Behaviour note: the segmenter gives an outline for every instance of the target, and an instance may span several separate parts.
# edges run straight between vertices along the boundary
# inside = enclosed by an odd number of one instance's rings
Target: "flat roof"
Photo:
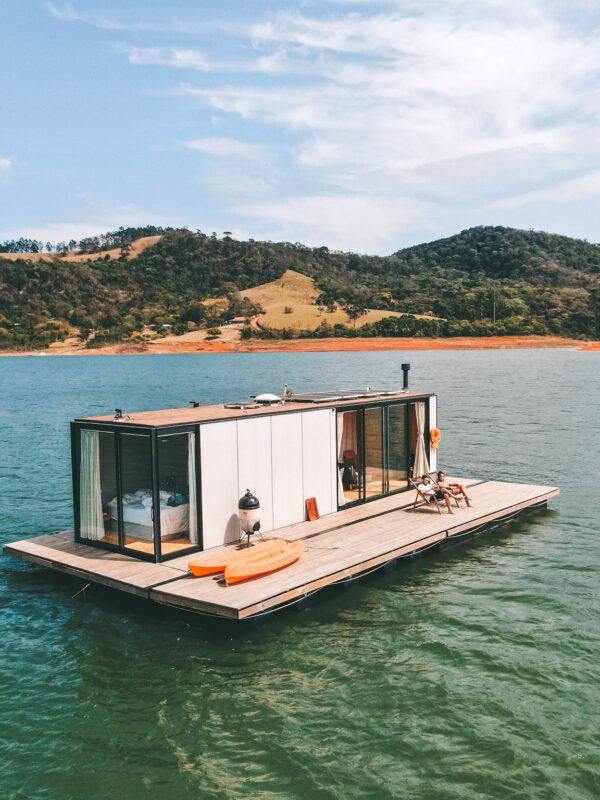
[[[387,401],[428,397],[434,394],[430,392],[410,392],[401,390],[396,392],[388,392],[376,395],[369,394],[359,398],[355,392],[352,397],[345,399],[329,399],[325,401],[307,401],[290,400],[275,404],[243,408],[238,406],[253,406],[252,400],[216,405],[136,412],[123,408],[123,421],[115,421],[114,415],[107,415],[82,418],[76,418],[75,422],[86,422],[111,423],[116,426],[125,425],[152,427],[158,427],[176,425],[185,425],[298,411],[308,411],[326,408],[334,408],[347,406],[376,404]],[[328,396],[343,394],[331,392]]]

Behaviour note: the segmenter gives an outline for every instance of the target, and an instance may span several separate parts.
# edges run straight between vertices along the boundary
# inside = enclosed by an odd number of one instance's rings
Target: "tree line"
[[[404,249],[389,256],[367,256],[304,246],[300,243],[245,241],[181,229],[147,228],[121,228],[90,241],[81,240],[88,252],[106,246],[121,248],[117,258],[73,262],[55,253],[38,261],[0,259],[0,348],[45,347],[77,330],[89,348],[117,342],[134,342],[144,327],[159,335],[218,325],[232,316],[254,316],[258,309],[240,296],[242,290],[278,279],[289,268],[313,277],[320,293],[317,302],[324,308],[324,321],[316,333],[289,329],[244,332],[248,336],[424,336],[549,334],[572,337],[600,338],[600,246],[547,233],[496,227],[473,228],[443,240]],[[160,241],[128,260],[126,247],[138,237],[163,233]],[[367,326],[360,322],[368,307],[399,313]],[[329,325],[326,311],[342,306],[349,315],[352,325]],[[410,314],[426,315],[421,320]]]

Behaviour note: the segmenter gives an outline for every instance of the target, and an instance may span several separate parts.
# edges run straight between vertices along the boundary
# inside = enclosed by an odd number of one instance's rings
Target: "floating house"
[[[238,500],[249,487],[260,501],[262,534],[306,520],[308,499],[315,498],[320,517],[409,489],[408,476],[436,469],[436,451],[430,448],[430,430],[436,426],[436,395],[412,393],[405,387],[399,390],[361,389],[297,395],[282,399],[273,395],[260,396],[252,402],[229,403],[225,405],[125,414],[119,409],[114,416],[78,419],[71,423],[75,541],[157,562],[233,542],[240,539]]]
[[[249,618],[281,608],[329,585],[350,580],[395,561],[481,532],[530,509],[542,507],[560,491],[556,488],[461,477],[474,504],[449,514],[416,502],[410,478],[437,470],[438,411],[436,394],[408,390],[408,364],[403,365],[402,386],[394,389],[371,388],[292,395],[260,395],[249,401],[155,411],[131,412],[77,419],[71,423],[74,511],[74,530],[5,544],[6,553],[74,575],[89,583],[98,583],[182,609],[233,619]],[[306,547],[299,561],[282,571],[232,586],[210,577],[193,578],[187,570],[191,555],[206,550],[216,553],[241,546],[240,500],[249,489],[260,504],[260,536],[293,542],[302,539]]]

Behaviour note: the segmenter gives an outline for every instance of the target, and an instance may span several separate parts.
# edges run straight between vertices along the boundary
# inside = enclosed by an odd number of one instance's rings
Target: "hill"
[[[445,239],[401,250],[390,256],[364,256],[295,244],[218,239],[186,230],[140,229],[136,240],[135,229],[110,233],[92,243],[94,252],[45,256],[34,261],[24,252],[0,260],[0,348],[42,347],[75,333],[91,346],[135,340],[143,328],[158,337],[218,325],[231,316],[255,316],[258,303],[271,304],[260,318],[263,329],[246,327],[244,336],[353,335],[369,336],[548,335],[600,338],[600,246],[558,235],[498,227],[477,227]],[[294,279],[299,287],[277,304],[277,283],[288,270],[313,280],[311,289],[301,276]],[[119,246],[102,251],[102,241]],[[349,315],[357,327],[347,325]],[[368,317],[366,309],[379,312]]]
[[[352,325],[353,321],[347,312],[337,302],[329,309],[317,302],[321,294],[315,279],[292,270],[288,270],[278,279],[270,283],[242,291],[241,296],[261,306],[263,310],[259,318],[261,328],[279,329],[288,328],[313,331],[325,322],[330,325]],[[365,312],[359,316],[361,325],[377,322],[386,317],[401,317],[403,312],[365,307]]]
[[[127,248],[124,254],[121,248],[100,249],[96,252],[67,251],[60,256],[65,260],[74,263],[81,263],[89,261],[117,259],[123,256],[128,259],[136,258],[140,253],[148,247],[155,245],[160,239],[162,235],[156,235],[141,238],[133,241]],[[46,252],[30,252],[22,253],[0,252],[0,259],[5,259],[13,261],[17,260],[36,261],[47,261],[53,259],[53,254]]]

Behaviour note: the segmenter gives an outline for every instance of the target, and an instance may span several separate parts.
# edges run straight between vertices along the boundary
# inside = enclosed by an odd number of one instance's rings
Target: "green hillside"
[[[314,277],[320,292],[319,303],[331,308],[336,302],[351,310],[357,327],[322,325],[316,335],[474,335],[547,334],[600,339],[600,246],[554,234],[497,227],[476,227],[442,240],[401,250],[391,256],[379,257],[337,252],[295,244],[218,239],[186,230],[139,229],[139,236],[163,234],[161,239],[134,258],[126,257],[137,230],[128,228],[126,240],[116,232],[81,243],[97,260],[69,261],[69,254],[52,254],[29,261],[26,254],[0,258],[0,348],[45,347],[77,327],[92,346],[127,340],[145,325],[154,325],[157,332],[182,333],[195,326],[212,326],[233,315],[255,313],[257,308],[238,294],[242,290],[278,279],[288,268]],[[434,316],[442,319],[389,318],[361,327],[362,310],[366,307]],[[229,307],[204,305],[201,300],[227,295]],[[122,247],[117,255],[98,257],[97,252],[104,244]],[[268,330],[258,335],[271,336],[283,333]],[[286,330],[284,336],[298,336],[300,331]],[[27,240],[19,240],[21,249],[27,248]]]

